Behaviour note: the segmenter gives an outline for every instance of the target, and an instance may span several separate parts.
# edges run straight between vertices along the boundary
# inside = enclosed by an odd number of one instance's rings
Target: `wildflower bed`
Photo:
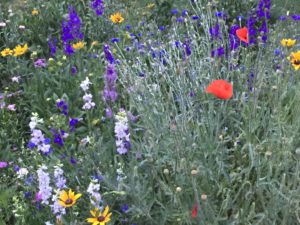
[[[0,9],[0,181],[0,224],[90,224],[94,225],[117,224],[143,225],[230,224],[300,224],[300,218],[300,160],[300,79],[299,12],[295,11],[277,15],[279,10],[271,0],[259,0],[233,4],[211,1],[121,1],[117,3],[104,0],[61,1],[55,0],[49,2],[28,0],[13,6],[6,2]]]

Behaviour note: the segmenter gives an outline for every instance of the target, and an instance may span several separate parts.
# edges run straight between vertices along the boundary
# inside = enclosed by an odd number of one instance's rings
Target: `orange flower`
[[[215,80],[206,88],[205,92],[208,93],[210,93],[214,95],[218,98],[223,99],[230,99],[233,95],[233,88],[232,84],[228,82],[225,80]]]
[[[236,29],[236,34],[239,39],[244,42],[248,44],[249,42],[248,35],[248,31],[247,27],[242,27],[244,28],[241,28],[237,30]]]

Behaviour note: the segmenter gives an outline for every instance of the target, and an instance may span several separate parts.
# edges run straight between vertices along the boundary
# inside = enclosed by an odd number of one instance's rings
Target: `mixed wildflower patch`
[[[300,221],[299,176],[300,143],[299,139],[300,107],[299,77],[300,61],[299,28],[300,16],[296,10],[280,16],[275,15],[276,4],[268,0],[257,0],[229,6],[226,2],[202,1],[122,1],[112,5],[108,0],[64,1],[28,1],[19,6],[7,5],[0,9],[0,192],[0,224],[90,224],[94,225],[119,224],[181,225],[188,224],[296,224]]]

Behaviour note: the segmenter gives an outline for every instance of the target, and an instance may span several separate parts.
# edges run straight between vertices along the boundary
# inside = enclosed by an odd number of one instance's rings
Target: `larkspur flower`
[[[95,179],[93,179],[90,183],[87,190],[87,194],[88,192],[90,196],[90,200],[91,204],[95,206],[95,207],[99,207],[100,204],[102,200],[100,192],[100,184],[98,183],[99,181]]]
[[[81,33],[81,21],[74,8],[73,7],[69,7],[68,21],[64,20],[62,22],[62,29],[61,38],[63,42],[64,46],[64,50],[65,54],[70,55],[71,55],[74,53],[74,49],[72,48],[71,43],[73,41],[79,41],[83,39],[83,33]]]
[[[37,171],[39,186],[39,194],[41,195],[42,203],[48,205],[49,203],[49,199],[52,195],[52,190],[53,190],[51,186],[50,185],[50,177],[48,172],[47,174],[47,167],[45,166],[41,166]]]
[[[66,178],[64,176],[64,172],[60,166],[56,166],[54,172],[54,174],[55,184],[58,189],[62,189],[66,188]]]
[[[108,101],[114,102],[117,100],[118,94],[116,88],[116,82],[118,78],[117,75],[116,71],[115,66],[114,64],[108,64],[107,67],[106,72],[104,76],[104,83],[103,97],[106,102],[110,102]]]
[[[291,15],[290,18],[295,21],[300,21],[300,15],[298,14],[299,15],[295,14],[293,15]]]
[[[116,141],[117,151],[120,154],[126,154],[130,148],[130,135],[129,131],[127,115],[123,109],[120,109],[117,115],[116,114],[115,132]]]
[[[37,59],[34,63],[34,67],[37,68],[45,68],[47,66],[46,61],[45,59],[39,58],[41,59]]]
[[[109,45],[104,45],[104,52],[106,60],[111,64],[115,63],[113,62],[115,61],[113,56],[110,50],[110,49]]]
[[[209,32],[212,39],[221,39],[222,37],[220,31],[220,25],[218,22],[217,24],[209,29]]]
[[[56,38],[51,36],[48,41],[48,46],[50,50],[50,54],[52,58],[55,54],[57,50],[56,44],[57,46],[57,40]]]
[[[1,161],[0,164],[0,168],[6,168],[8,165],[8,163],[6,162]]]
[[[103,0],[92,0],[90,5],[93,10],[95,11],[96,15],[101,16],[99,15],[103,15],[105,7],[104,6]]]

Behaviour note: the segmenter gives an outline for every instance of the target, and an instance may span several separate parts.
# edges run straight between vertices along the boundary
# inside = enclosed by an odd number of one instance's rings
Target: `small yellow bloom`
[[[106,206],[103,213],[100,212],[98,208],[94,208],[96,209],[90,211],[90,212],[93,217],[94,218],[88,218],[87,221],[88,223],[92,223],[92,225],[104,225],[108,222],[110,221],[110,217],[112,213],[107,213],[109,212],[109,208],[110,207]]]
[[[59,200],[58,201],[60,205],[66,208],[71,207],[76,204],[77,199],[81,197],[83,195],[81,194],[80,193],[75,195],[75,194],[70,188],[69,192],[66,192],[64,189],[61,193],[59,197]]]
[[[90,44],[93,46],[98,46],[99,44],[99,42],[98,41],[94,41]]]
[[[28,51],[28,45],[26,44],[22,47],[21,45],[17,45],[14,49],[13,52],[14,50],[14,55],[15,57],[20,56],[24,54]]]
[[[155,6],[155,4],[153,3],[151,3],[147,5],[148,10],[149,9],[153,9]]]
[[[111,15],[110,18],[113,23],[121,23],[125,20],[124,19],[121,14],[122,13],[117,12],[117,13]]]
[[[281,45],[285,47],[289,47],[289,48],[295,45],[296,41],[297,40],[291,39],[282,39],[280,43],[281,43]]]
[[[300,68],[300,50],[296,52],[292,52],[290,56],[288,58],[290,61],[295,70],[299,70]]]
[[[12,55],[13,54],[13,50],[12,50],[9,48],[5,48],[5,49],[1,51],[1,55],[4,57],[9,56],[7,55]]]
[[[74,44],[72,44],[72,47],[77,50],[82,49],[85,45],[85,43],[81,41],[78,42]]]
[[[40,12],[36,9],[33,9],[31,13],[33,16],[40,14],[38,13]]]

